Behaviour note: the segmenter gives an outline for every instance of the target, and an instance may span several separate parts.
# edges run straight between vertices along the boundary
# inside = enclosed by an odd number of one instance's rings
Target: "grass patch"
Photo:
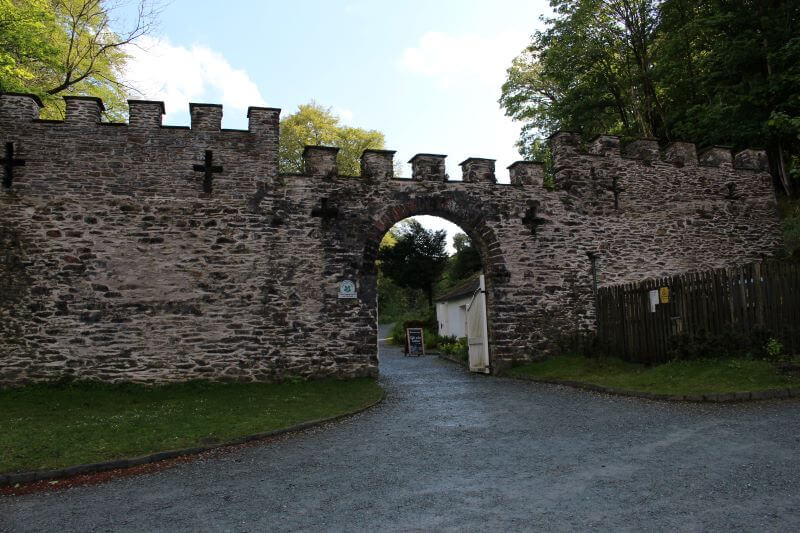
[[[529,377],[544,379],[578,381],[626,390],[675,395],[690,395],[754,391],[800,387],[800,377],[779,374],[774,364],[767,361],[748,359],[727,359],[676,361],[652,367],[627,362],[614,358],[591,359],[580,356],[560,356],[515,367],[508,371],[508,375],[515,377]]]
[[[0,390],[0,472],[10,472],[49,469],[135,456],[161,451],[225,442],[245,435],[281,429],[307,421],[335,416],[364,407],[378,400],[383,392],[374,380],[365,378],[345,381],[331,380],[269,384],[248,384],[194,382],[150,387],[136,384],[108,385],[93,383],[76,383],[64,385],[43,384],[14,389]]]

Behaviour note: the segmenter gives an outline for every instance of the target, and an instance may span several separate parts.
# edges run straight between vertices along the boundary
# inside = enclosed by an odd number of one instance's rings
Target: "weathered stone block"
[[[548,138],[548,143],[551,149],[556,168],[558,168],[562,165],[561,161],[566,161],[580,153],[581,140],[579,134],[571,132],[557,131]]]
[[[732,156],[730,147],[718,146],[713,146],[706,149],[699,154],[698,159],[701,166],[715,167],[730,166],[732,162]]]
[[[666,148],[664,154],[665,161],[672,163],[678,166],[696,166],[698,162],[696,147],[694,143],[678,142],[672,142]]]
[[[165,113],[164,103],[159,101],[132,100],[128,100],[129,110],[129,125],[133,128],[150,129],[159,128],[162,124],[162,117]]]
[[[447,177],[445,169],[445,155],[429,154],[417,154],[408,161],[412,166],[412,179],[420,181],[446,181]]]
[[[756,171],[769,172],[769,159],[765,150],[747,149],[736,154],[733,161],[734,168],[752,170]]]
[[[38,119],[40,108],[44,107],[38,96],[20,93],[2,93],[0,96],[0,114],[6,121],[18,121],[23,122]]]
[[[305,175],[319,177],[333,178],[338,174],[337,157],[339,148],[322,146],[306,146],[302,156]]]
[[[589,152],[596,155],[601,155],[613,157],[620,157],[620,139],[618,136],[606,135],[600,135],[591,141],[589,148]]]
[[[223,114],[223,109],[221,105],[217,104],[195,103],[190,103],[191,129],[195,131],[219,131],[221,128],[221,122]]]
[[[650,161],[658,160],[660,156],[660,150],[658,142],[656,139],[638,139],[627,144],[624,148],[624,156],[629,158]]]
[[[491,159],[477,158],[469,158],[459,164],[462,168],[462,180],[466,183],[475,183],[479,182],[490,183],[496,183],[495,168],[495,160]]]
[[[384,180],[394,178],[394,165],[393,158],[396,151],[382,150],[365,150],[362,155],[361,160],[361,174],[365,179]]]
[[[517,161],[508,167],[510,175],[510,183],[513,185],[529,185],[535,188],[543,186],[544,174],[544,167],[542,163],[526,161]]]
[[[276,108],[258,107],[250,106],[247,111],[248,127],[249,132],[255,134],[274,137],[276,143],[278,139],[280,114],[281,110]]]
[[[88,126],[94,126],[101,121],[101,114],[105,109],[104,105],[100,99],[95,97],[75,96],[65,96],[66,108],[65,123],[70,124]]]

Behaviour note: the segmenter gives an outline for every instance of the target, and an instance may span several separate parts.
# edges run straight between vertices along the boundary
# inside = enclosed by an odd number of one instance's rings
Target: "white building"
[[[444,294],[436,298],[436,313],[438,324],[439,336],[452,336],[459,338],[467,336],[467,316],[466,309],[474,293],[479,288],[479,276],[477,274]]]

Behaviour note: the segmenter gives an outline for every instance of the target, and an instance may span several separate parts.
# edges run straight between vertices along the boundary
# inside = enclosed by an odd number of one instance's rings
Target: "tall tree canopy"
[[[453,237],[453,245],[455,249],[455,253],[450,259],[448,267],[448,273],[450,278],[455,282],[466,279],[483,268],[480,253],[469,238],[465,233],[456,233]]]
[[[541,139],[559,129],[578,131],[588,138],[601,133],[614,133],[626,137],[656,137],[667,140],[691,140],[702,146],[727,143],[737,149],[758,145],[768,149],[776,178],[787,193],[792,192],[792,177],[800,173],[800,1],[784,0],[550,0],[556,16],[546,20],[547,28],[534,34],[530,46],[512,62],[499,99],[507,115],[524,122],[519,144],[521,154],[532,159],[541,153]]]
[[[281,119],[280,128],[279,163],[280,171],[286,173],[299,173],[303,171],[302,156],[305,145],[322,145],[340,148],[337,158],[339,172],[344,175],[360,176],[360,160],[362,152],[367,149],[384,149],[384,136],[381,132],[342,125],[339,118],[331,110],[313,102],[300,106],[298,111]]]
[[[114,19],[123,10],[106,0],[0,0],[0,91],[33,93],[39,96],[45,104],[44,117],[62,118],[64,111],[62,95],[88,95],[102,98],[105,104],[107,119],[122,120],[126,113],[127,87],[122,79],[126,58],[125,48],[153,29],[158,13],[155,5],[145,0],[139,2],[136,14],[128,25]]]
[[[455,253],[449,257],[447,264],[442,274],[435,284],[435,294],[441,294],[448,292],[452,289],[482,270],[482,261],[480,252],[468,236],[464,233],[456,233],[453,237],[453,245],[455,249]]]
[[[433,287],[447,265],[448,257],[446,250],[446,230],[433,231],[426,229],[417,220],[411,219],[404,222],[394,233],[396,241],[393,245],[379,248],[378,256],[381,271],[395,282],[399,287],[424,290],[430,307],[433,301]]]

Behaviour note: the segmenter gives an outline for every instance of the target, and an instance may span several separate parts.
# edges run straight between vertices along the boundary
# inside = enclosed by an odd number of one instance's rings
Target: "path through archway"
[[[390,209],[391,216],[398,218],[407,212],[428,215],[427,227],[421,225],[417,217],[403,218],[391,225],[381,237],[379,251],[376,255],[377,317],[379,340],[388,334],[395,343],[405,340],[405,325],[424,329],[426,351],[437,353],[444,349],[457,360],[462,360],[471,370],[490,373],[490,328],[488,322],[486,281],[488,246],[485,232],[480,232],[480,217],[470,219],[473,224],[468,228],[464,226],[458,210],[448,208],[447,204],[438,203],[438,209],[420,209],[418,199],[415,206]],[[452,227],[447,245],[449,252],[438,275],[431,279],[431,262],[436,258],[424,256],[445,251],[445,224]],[[386,323],[393,323],[394,327],[390,332],[386,327]],[[382,222],[386,223],[392,218],[383,218]],[[417,255],[410,249],[418,247]]]

